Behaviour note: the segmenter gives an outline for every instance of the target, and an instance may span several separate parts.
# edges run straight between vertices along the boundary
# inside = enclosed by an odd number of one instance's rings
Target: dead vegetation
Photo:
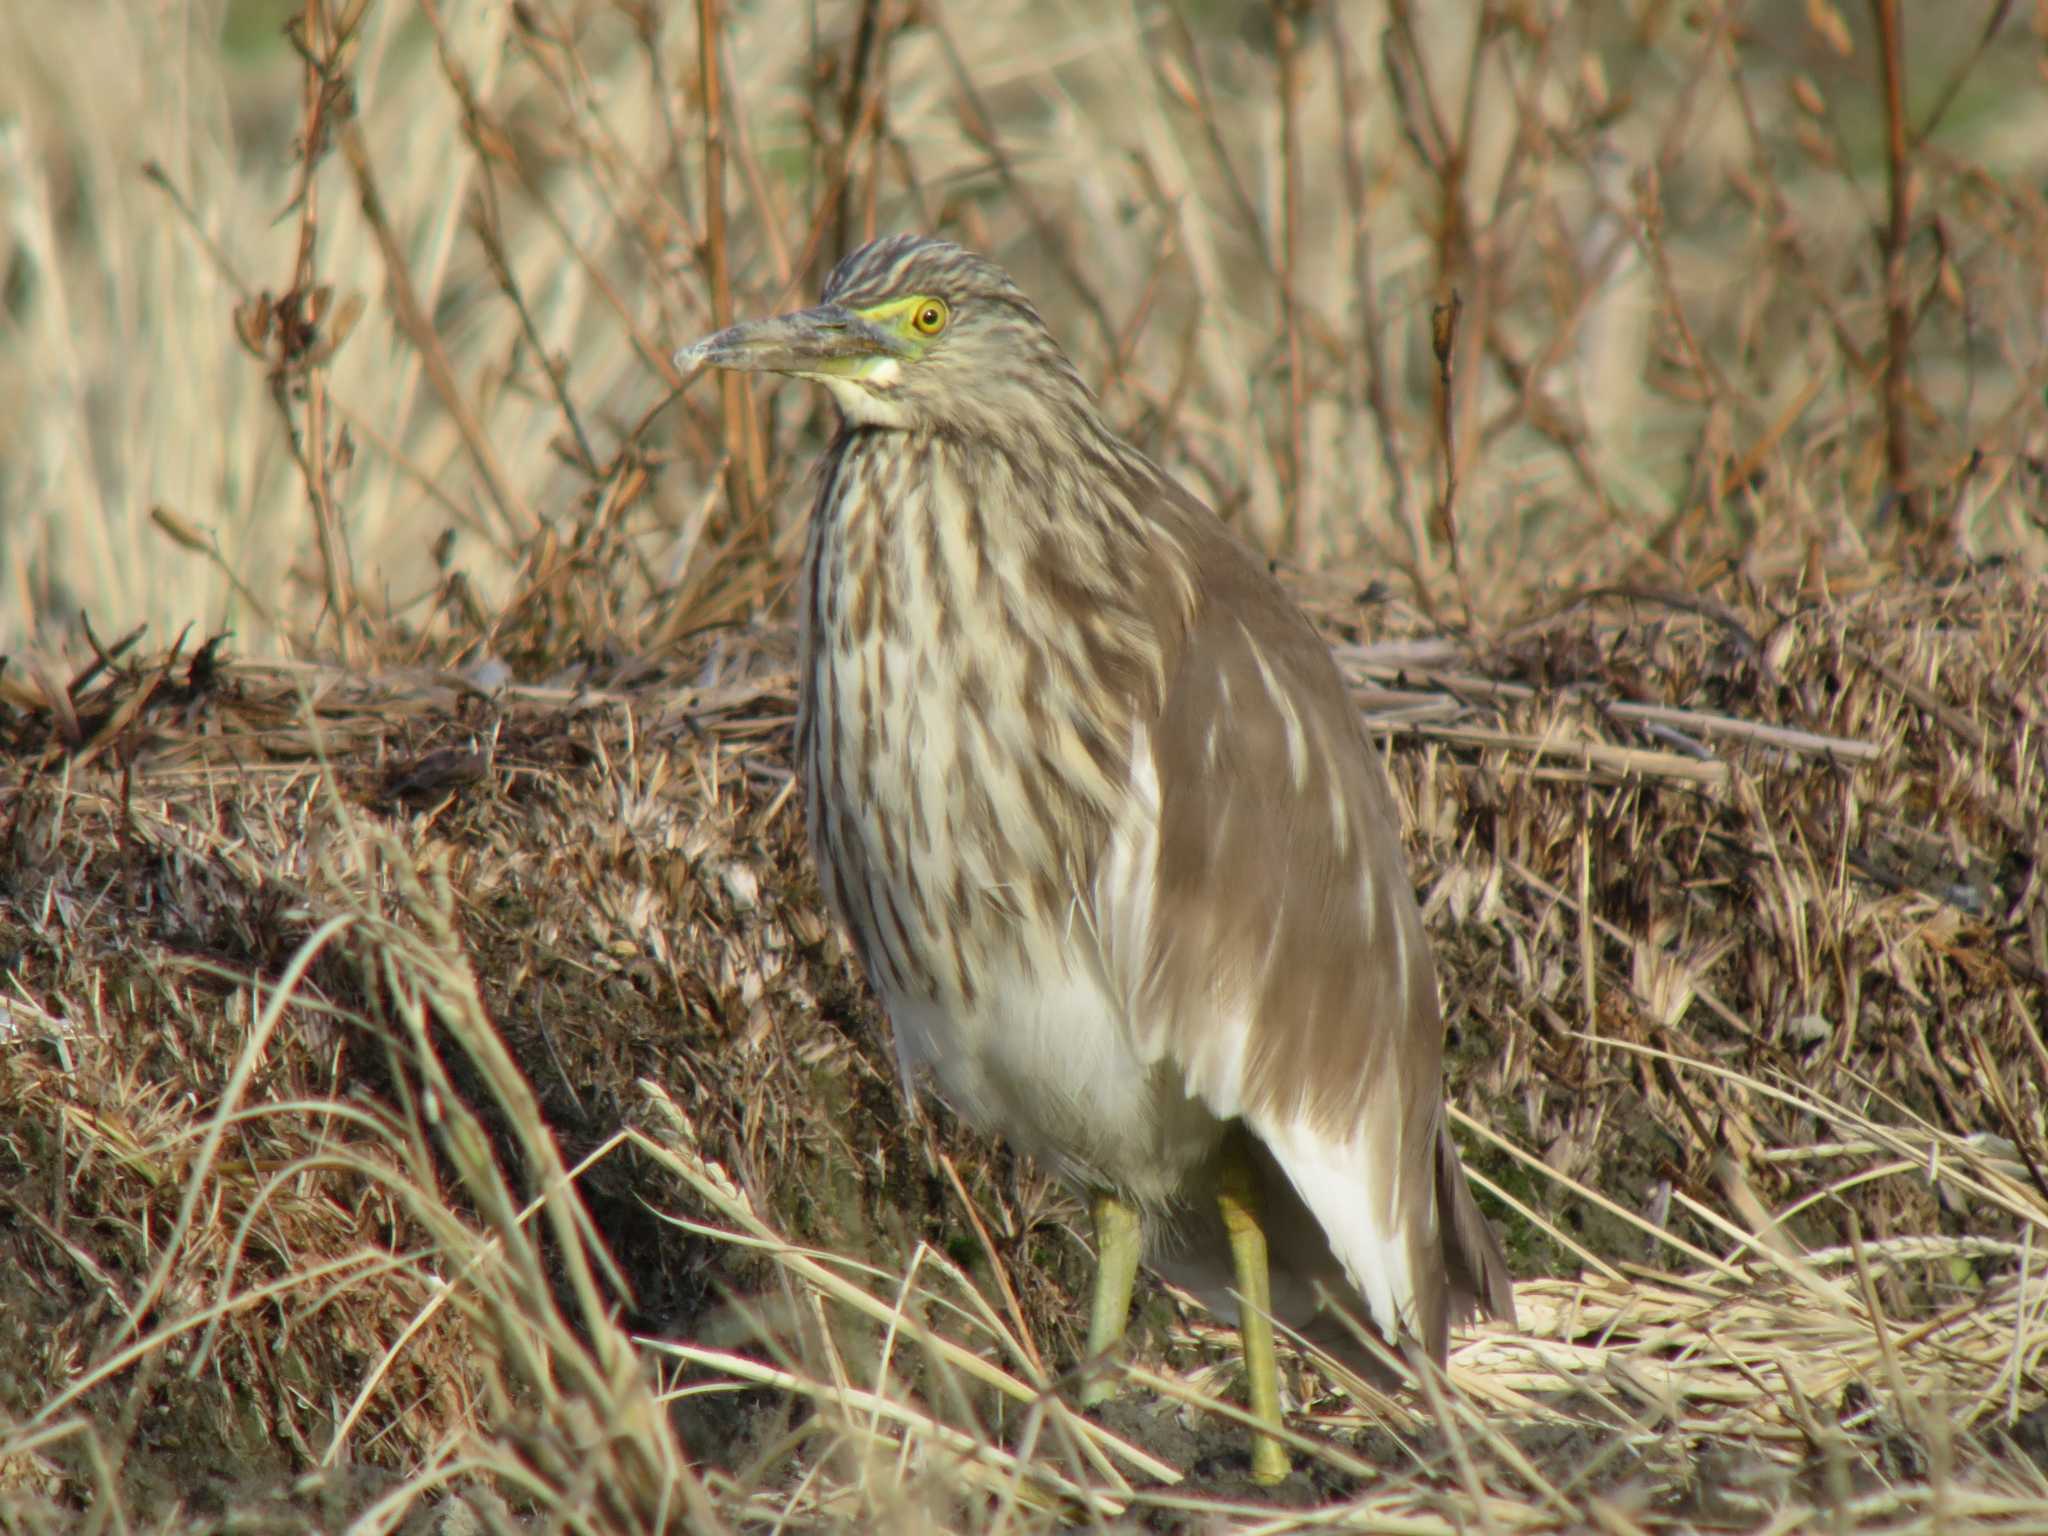
[[[2037,49],[1995,4],[1970,24],[1700,8],[1296,6],[1252,13],[872,3],[805,16],[703,0],[693,10],[307,1],[278,92],[131,18],[90,51],[65,21],[0,18],[31,117],[0,149],[17,252],[0,296],[0,505],[43,520],[6,543],[11,653],[0,686],[0,1525],[27,1530],[1218,1530],[2048,1529],[2048,754],[2040,168]],[[1284,562],[1387,744],[1443,973],[1462,1140],[1521,1275],[1522,1330],[1466,1338],[1445,1380],[1403,1399],[1296,1367],[1297,1477],[1253,1503],[1234,1463],[1230,1338],[1172,1299],[1151,1302],[1127,1393],[1098,1419],[1068,1406],[1083,1255],[1076,1210],[1032,1169],[903,1098],[872,1003],[818,908],[790,778],[789,579],[821,408],[801,393],[676,387],[673,346],[799,292],[874,227],[955,232],[1016,267],[1128,429]],[[185,147],[122,137],[219,94]],[[235,132],[297,145],[274,165],[232,151]]]
[[[676,676],[474,692],[447,676],[113,657],[72,688],[9,687],[9,945],[10,1307],[33,1320],[34,1347],[16,1378],[14,1476],[143,1499],[130,1465],[227,1446],[244,1479],[367,1462],[393,1479],[366,1519],[452,1484],[593,1514],[595,1529],[654,1527],[664,1515],[837,1522],[1059,1518],[1180,1508],[1179,1478],[1228,1501],[1233,1474],[1192,1425],[1096,1427],[1064,1406],[1081,1253],[1069,1204],[995,1149],[904,1112],[874,1013],[815,907],[785,766],[791,678],[770,634],[707,644]],[[1522,1272],[1523,1331],[1480,1335],[1454,1358],[1448,1442],[1417,1405],[1299,1383],[1316,1490],[1364,1518],[1569,1528],[1602,1498],[1625,1524],[1930,1518],[1989,1519],[2045,1492],[2038,1452],[2048,1335],[2043,942],[2036,836],[2048,791],[2011,722],[2038,716],[2048,627],[2042,582],[1993,571],[1898,597],[1695,613],[1634,599],[1583,604],[1486,649],[1398,632],[1397,612],[1344,652],[1415,816],[1430,917],[1445,950],[1461,1120]],[[1132,1391],[1167,1406],[1229,1394],[1228,1336],[1176,1312]],[[235,1486],[183,1487],[193,1517]],[[1373,1431],[1406,1447],[1395,1457],[1356,1448]],[[649,1359],[679,1411],[658,1412]]]

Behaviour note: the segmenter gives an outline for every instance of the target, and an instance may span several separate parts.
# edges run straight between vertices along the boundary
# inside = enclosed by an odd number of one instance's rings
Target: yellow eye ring
[[[911,322],[913,329],[924,336],[935,336],[944,330],[950,318],[949,308],[943,300],[934,298],[921,301],[912,313]]]

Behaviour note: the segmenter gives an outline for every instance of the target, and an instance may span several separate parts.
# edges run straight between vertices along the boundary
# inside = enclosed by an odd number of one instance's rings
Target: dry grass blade
[[[777,1265],[826,1298],[907,1335],[941,1363],[1029,1409],[1046,1409],[1061,1433],[1092,1449],[1089,1460],[1113,1477],[1103,1452],[1153,1480],[1178,1481],[1178,1471],[1081,1417],[1057,1397],[1052,1382],[1025,1380],[920,1322],[899,1297],[892,1300],[868,1290],[831,1255],[818,1255],[789,1245],[765,1225],[727,1174],[693,1150],[696,1138],[689,1122],[659,1084],[642,1084],[655,1113],[660,1140],[646,1142],[647,1153],[679,1175],[690,1189],[750,1241],[767,1247]],[[974,1306],[968,1320],[999,1353],[1030,1371],[1033,1352],[1003,1328],[997,1313],[970,1286],[965,1293]],[[931,1298],[948,1312],[958,1312],[959,1301]],[[1128,1493],[1128,1485],[1117,1479],[1117,1491]]]
[[[585,1210],[524,1076],[512,1061],[485,1010],[468,960],[452,925],[454,898],[442,869],[419,867],[403,848],[382,835],[365,834],[355,862],[336,874],[332,895],[350,910],[363,964],[387,992],[409,1048],[403,1068],[417,1075],[415,1113],[430,1130],[480,1221],[471,1229],[422,1189],[415,1193],[415,1210],[437,1230],[441,1253],[463,1258],[461,1309],[496,1340],[489,1359],[502,1427],[474,1464],[516,1477],[527,1496],[581,1526],[608,1531],[720,1530],[724,1526],[686,1462],[637,1352],[615,1318],[615,1301],[623,1286]],[[492,1136],[444,1062],[441,1030],[481,1078],[485,1096],[518,1153],[521,1174],[536,1185],[547,1242],[524,1219]],[[509,1411],[518,1397],[530,1397],[539,1410],[528,1423]]]

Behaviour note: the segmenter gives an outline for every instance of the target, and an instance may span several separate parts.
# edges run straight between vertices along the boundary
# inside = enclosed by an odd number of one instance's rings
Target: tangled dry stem
[[[590,1515],[599,1530],[801,1521],[1163,1520],[1233,1500],[1199,1429],[1231,1399],[1230,1337],[1177,1307],[1132,1372],[1129,1397],[1157,1411],[1096,1425],[1066,1406],[1081,1260],[1071,1207],[1028,1168],[901,1100],[872,1010],[815,905],[784,765],[791,708],[786,635],[770,630],[705,639],[680,673],[475,692],[453,677],[111,655],[85,678],[6,677],[11,974],[0,1112],[8,1131],[10,1306],[33,1321],[5,1464],[18,1486],[81,1490],[104,1464],[108,1495],[148,1504],[137,1467],[206,1439],[310,1466],[389,1468],[357,1515],[375,1529],[447,1488]],[[2039,580],[1999,571],[1817,604],[1770,588],[1712,617],[1638,597],[1590,599],[1488,646],[1446,643],[1394,608],[1332,635],[1390,752],[1447,981],[1457,1118],[1523,1274],[1523,1329],[1466,1339],[1439,1395],[1398,1401],[1297,1371],[1301,1509],[1259,1528],[1372,1519],[1415,1529],[1667,1528],[1691,1523],[1996,1526],[2046,1490],[2038,1456],[2048,1332],[2039,828],[2048,794],[2036,748],[2048,606]]]

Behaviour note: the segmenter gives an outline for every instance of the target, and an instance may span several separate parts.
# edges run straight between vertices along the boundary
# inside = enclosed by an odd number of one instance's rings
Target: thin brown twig
[[[312,510],[328,605],[343,660],[353,663],[356,653],[354,614],[357,605],[351,553],[333,488],[324,368],[312,364],[300,370],[290,342],[281,335],[277,363],[271,374],[272,396],[282,416],[291,423],[293,386],[303,391],[304,429],[292,431]],[[347,40],[338,36],[325,0],[305,0],[297,23],[302,65],[301,157],[294,200],[301,216],[289,295],[280,305],[281,312],[315,304],[319,217],[319,182],[315,173],[328,141],[330,110],[342,100],[340,53]]]
[[[1453,149],[1415,30],[1410,0],[1388,0],[1389,28],[1382,38],[1382,58],[1388,85],[1396,106],[1396,116],[1419,160],[1439,181],[1448,174]]]
[[[1932,135],[1965,86],[1975,75],[1993,39],[2005,26],[2013,6],[2013,0],[1997,0],[1986,15],[1976,41],[1970,52],[1956,64],[1948,79],[1934,97],[1933,103],[1922,122],[1912,131],[1909,142],[1915,146],[1922,144]]]
[[[976,1236],[1000,1292],[1020,1350],[1033,1373],[1042,1378],[1048,1373],[1032,1336],[1027,1315],[1019,1299],[1009,1273],[976,1206],[959,1174],[953,1158],[941,1149],[938,1159],[963,1212]]]
[[[1387,366],[1372,258],[1364,163],[1354,135],[1354,125],[1363,125],[1364,106],[1358,86],[1356,64],[1344,32],[1340,6],[1332,8],[1327,17],[1341,120],[1338,138],[1349,222],[1354,300],[1358,308],[1358,350],[1362,356],[1360,391],[1374,425],[1382,465],[1392,492],[1391,521],[1410,535],[1414,582],[1419,591],[1427,554],[1426,531],[1413,513],[1407,473],[1400,450],[1386,387]]]
[[[1436,417],[1438,446],[1445,480],[1438,508],[1439,521],[1468,627],[1473,619],[1471,598],[1462,567],[1456,509],[1459,480],[1459,449],[1456,436],[1455,365],[1458,323],[1463,303],[1457,290],[1451,288],[1447,300],[1435,306],[1432,312],[1432,346],[1437,365]]]
[[[947,23],[940,0],[921,0],[923,17],[937,37],[946,56],[960,101],[959,123],[967,137],[986,152],[1001,182],[1014,199],[1069,287],[1087,311],[1105,348],[1114,348],[1118,331],[1097,289],[1075,258],[1069,241],[1018,174],[996,126],[1000,119],[990,111]]]
[[[525,542],[541,531],[542,521],[526,502],[464,390],[412,277],[406,252],[384,202],[377,173],[359,123],[351,118],[340,126],[336,138],[355,183],[360,207],[383,259],[388,296],[399,328],[419,354],[423,369],[453,424],[497,511],[502,535],[509,546]],[[419,0],[438,32],[440,23],[434,0]]]
[[[517,542],[538,534],[542,523],[522,496],[465,393],[411,277],[404,252],[381,197],[377,175],[358,125],[350,123],[341,130],[338,141],[356,181],[360,203],[384,260],[389,296],[401,330],[419,353],[425,372],[449,414],[499,514],[502,532]]]
[[[1147,264],[1145,281],[1109,355],[1106,359],[1096,385],[1097,396],[1106,403],[1113,391],[1123,384],[1139,343],[1154,312],[1176,240],[1175,227],[1170,223],[1163,224],[1154,259]]]
[[[1197,39],[1179,5],[1168,5],[1163,14],[1175,33],[1179,59],[1162,49],[1155,53],[1155,70],[1185,62],[1185,79],[1168,78],[1168,94],[1191,107],[1235,215],[1247,233],[1259,231],[1263,224],[1225,139],[1224,114],[1220,112]],[[1270,277],[1278,277],[1271,250],[1263,240],[1249,242]]]
[[[734,323],[734,311],[730,277],[725,190],[724,118],[720,56],[719,0],[698,0],[697,14],[700,74],[703,93],[702,126],[704,156],[705,250],[715,327],[722,329]],[[759,498],[765,487],[765,474],[749,379],[739,373],[721,370],[719,384],[728,439],[735,453],[727,487],[740,525],[748,527],[755,525]]]
[[[487,161],[480,154],[484,192],[467,223],[482,250],[497,286],[512,306],[528,346],[547,381],[550,392],[575,444],[578,470],[591,477],[603,472],[570,391],[563,365],[541,335],[504,246]]]
[[[1928,688],[1918,683],[1865,647],[1851,642],[1845,648],[1850,656],[1869,669],[1918,708],[1926,712],[1976,753],[1983,754],[1990,750],[1987,735],[1980,726],[1940,699]]]
[[[1907,287],[1906,255],[1912,216],[1912,190],[1905,116],[1904,45],[1898,0],[1869,0],[1877,31],[1884,119],[1888,211],[1879,242],[1883,256],[1886,345],[1882,392],[1887,474],[1893,496],[1899,498],[1905,527],[1917,532],[1924,521],[1925,494],[1913,488],[1907,401],[1912,302]]]
[[[879,45],[881,12],[885,0],[862,0],[848,52],[848,60],[839,102],[837,133],[824,147],[827,185],[844,185],[852,170],[855,145],[862,136],[857,130],[863,120],[871,118],[880,104],[869,100],[870,79]],[[842,195],[832,197],[832,239],[826,254],[835,261],[849,252],[849,201]]]
[[[1283,459],[1281,550],[1298,555],[1301,532],[1301,501],[1307,490],[1305,419],[1308,381],[1303,349],[1299,296],[1301,196],[1300,109],[1302,67],[1296,13],[1303,0],[1277,0],[1273,7],[1281,137],[1282,205],[1278,281],[1288,366],[1287,447]]]
[[[723,88],[729,102],[734,144],[733,152],[755,206],[757,223],[762,231],[779,286],[790,284],[796,276],[783,226],[785,221],[771,182],[763,168],[749,123],[750,119],[732,73],[729,58],[722,55]]]

